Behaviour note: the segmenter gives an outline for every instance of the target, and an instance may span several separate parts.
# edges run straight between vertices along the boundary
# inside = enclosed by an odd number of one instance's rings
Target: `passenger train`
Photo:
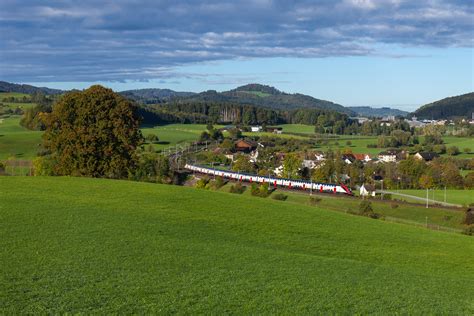
[[[217,176],[241,182],[243,181],[251,183],[268,183],[275,188],[280,187],[284,187],[290,189],[310,190],[326,193],[353,195],[352,191],[346,186],[342,184],[333,184],[312,182],[308,181],[291,179],[262,176],[230,171],[215,169],[196,165],[186,164],[184,168],[195,172]]]

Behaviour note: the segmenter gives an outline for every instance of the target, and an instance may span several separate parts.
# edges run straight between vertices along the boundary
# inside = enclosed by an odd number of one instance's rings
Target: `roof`
[[[418,152],[417,154],[421,156],[425,161],[430,161],[434,159],[435,158],[439,157],[439,155],[437,153],[433,152]]]
[[[363,187],[368,191],[374,191],[376,190],[374,186],[370,184],[363,184]]]
[[[365,160],[365,159],[367,155],[370,159],[370,155],[366,154],[353,154],[354,157],[358,160]]]
[[[244,143],[245,144],[240,144],[240,148],[243,145],[247,147],[257,147],[258,143],[254,141],[245,139],[240,139],[235,142],[236,145],[240,143]]]

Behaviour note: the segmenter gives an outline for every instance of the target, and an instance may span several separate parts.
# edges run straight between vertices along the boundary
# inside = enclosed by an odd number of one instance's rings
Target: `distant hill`
[[[451,118],[460,117],[471,118],[471,116],[474,111],[474,92],[461,95],[447,98],[428,104],[424,105],[417,110],[413,114],[419,118],[426,119],[447,119]]]
[[[353,111],[358,115],[360,116],[375,117],[382,117],[391,115],[396,116],[405,116],[409,114],[409,112],[397,109],[389,108],[390,107],[375,108],[368,106],[360,106],[356,107],[346,107],[349,109]]]
[[[42,93],[50,95],[55,95],[64,93],[65,91],[57,89],[53,89],[44,87],[38,87],[30,85],[22,84],[16,84],[3,81],[0,81],[0,92],[12,92],[30,94],[41,92]]]
[[[196,94],[192,92],[178,92],[173,90],[167,89],[149,88],[151,89],[141,89],[129,90],[118,92],[123,96],[136,101],[147,104],[161,103],[166,102],[178,97],[179,98],[188,97]]]
[[[297,93],[291,94],[280,91],[273,87],[259,84],[248,84],[229,91],[219,92],[212,90],[203,92],[184,98],[180,98],[178,102],[206,102],[229,103],[243,104],[282,110],[290,110],[300,108],[314,108],[331,110],[352,115],[356,114],[349,109],[339,104],[324,100],[317,99],[307,95]]]

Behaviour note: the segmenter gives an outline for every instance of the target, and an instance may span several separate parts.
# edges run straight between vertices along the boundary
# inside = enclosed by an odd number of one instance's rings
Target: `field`
[[[467,205],[474,202],[474,190],[462,190],[446,189],[446,202],[449,203],[464,205]],[[429,190],[429,199],[441,202],[444,202],[444,190],[440,189],[441,190]],[[426,190],[400,190],[396,192],[399,192],[405,194],[411,195],[424,198],[426,197]]]
[[[424,227],[427,223],[432,229],[443,229],[447,231],[459,231],[465,227],[461,223],[464,217],[461,210],[436,207],[425,208],[424,205],[412,205],[394,202],[398,205],[394,209],[391,202],[372,199],[371,201],[374,212],[385,216],[387,221],[397,222]],[[338,196],[333,196],[330,194],[314,194],[314,196],[321,199],[317,206],[325,209],[344,213],[357,212],[360,203],[360,199],[345,198]],[[302,205],[310,205],[308,192],[304,193],[300,191],[284,191],[278,190],[274,193],[282,193],[288,196],[286,203],[294,203]],[[231,182],[220,188],[220,192],[228,192]],[[247,189],[243,194],[250,197],[250,190]],[[424,202],[416,201],[419,204]]]
[[[31,131],[22,127],[19,125],[20,117],[15,115],[14,117],[4,118],[0,118],[0,160],[4,160],[13,157],[20,159],[31,159],[35,157],[38,150],[38,146],[41,142],[41,138],[42,132],[36,131]]]
[[[154,144],[155,149],[160,150],[169,147],[175,146],[176,144],[189,143],[193,142],[199,139],[201,133],[206,130],[206,124],[170,124],[166,125],[151,127],[146,127],[142,128],[142,132],[144,136],[151,134],[156,134],[160,140],[160,144]],[[214,127],[220,127],[218,124]]]
[[[304,313],[385,314],[389,313],[472,314],[474,310],[472,297],[474,272],[474,243],[472,237],[368,219],[297,204],[180,187],[121,181],[77,178],[5,177],[0,183],[0,233],[0,282],[0,313],[10,314],[65,313],[175,313],[198,314],[213,312],[217,314]]]

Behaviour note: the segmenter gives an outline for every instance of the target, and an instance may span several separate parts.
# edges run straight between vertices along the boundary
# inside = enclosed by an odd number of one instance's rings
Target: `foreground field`
[[[74,178],[5,177],[0,179],[0,284],[0,313],[177,313],[316,313],[409,313],[472,314],[474,310],[472,297],[474,272],[474,240],[469,236],[438,232],[338,213],[304,205],[188,188],[121,181]]]

